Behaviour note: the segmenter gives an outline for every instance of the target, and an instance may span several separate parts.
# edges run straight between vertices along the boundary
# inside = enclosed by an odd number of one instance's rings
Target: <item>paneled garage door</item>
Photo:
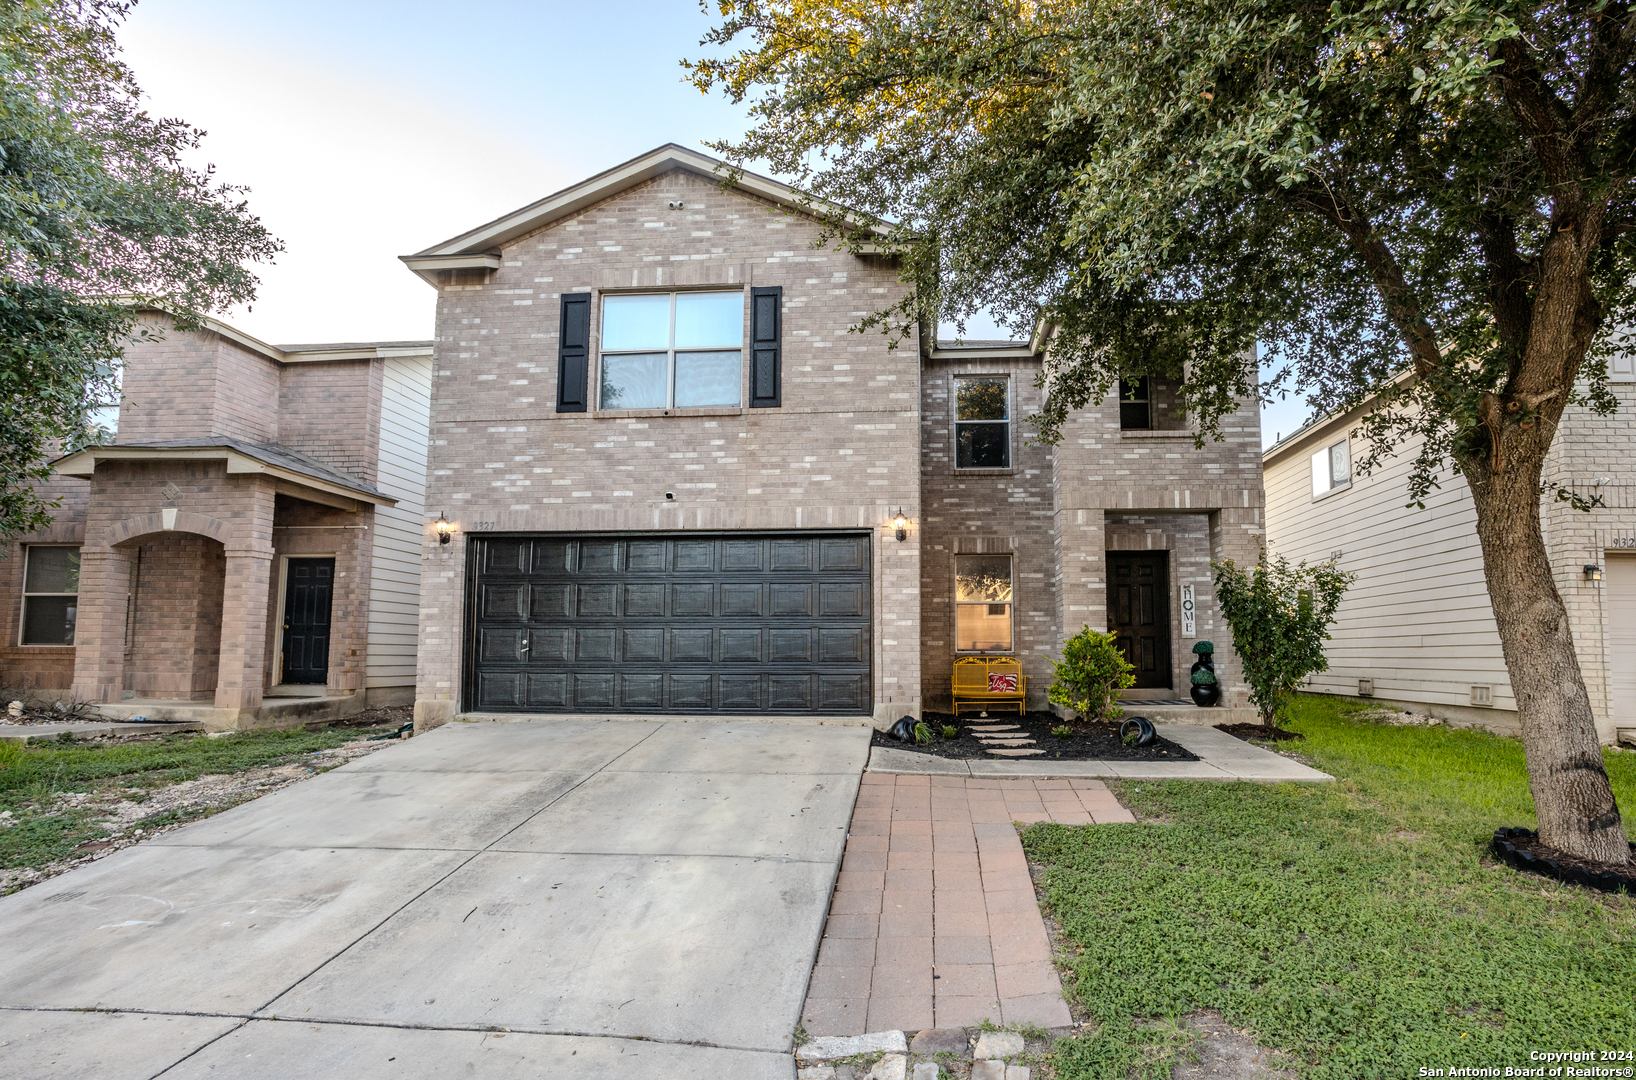
[[[857,714],[870,712],[870,534],[804,532],[775,534],[647,534],[489,537],[474,539],[469,584],[466,707],[477,710],[576,712],[778,713]]]

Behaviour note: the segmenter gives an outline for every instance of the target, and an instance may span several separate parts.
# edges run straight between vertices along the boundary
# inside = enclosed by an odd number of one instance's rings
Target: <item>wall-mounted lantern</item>
[[[455,526],[441,513],[435,524],[439,539],[440,546],[450,544]]]
[[[903,511],[900,506],[897,512],[893,523],[895,530],[896,539],[901,542],[906,540],[907,534],[907,519]]]
[[[1594,582],[1598,582],[1602,580],[1603,576],[1603,571],[1601,566],[1594,564],[1586,564],[1583,568],[1584,577],[1589,581]]]

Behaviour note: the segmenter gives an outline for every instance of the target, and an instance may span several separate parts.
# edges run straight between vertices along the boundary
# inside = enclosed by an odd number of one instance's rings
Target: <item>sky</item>
[[[577,3],[495,1],[479,4],[349,0],[140,0],[119,36],[153,113],[181,118],[207,132],[195,165],[213,164],[221,181],[249,186],[248,205],[286,246],[274,265],[260,267],[258,299],[224,318],[243,331],[274,344],[425,339],[432,337],[435,292],[397,261],[667,142],[703,150],[705,142],[734,138],[748,126],[746,109],[683,84],[679,60],[707,54],[699,42],[714,21],[691,0]],[[1264,442],[1297,429],[1306,410],[1288,402],[1263,411]],[[969,338],[989,337],[980,319],[967,324]]]

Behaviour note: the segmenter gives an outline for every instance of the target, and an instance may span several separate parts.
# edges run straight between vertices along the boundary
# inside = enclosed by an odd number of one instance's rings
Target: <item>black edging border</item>
[[[1541,858],[1529,852],[1520,850],[1510,841],[1514,839],[1537,840],[1539,835],[1533,830],[1503,827],[1495,830],[1491,847],[1496,857],[1518,871],[1530,872],[1568,883],[1580,885],[1610,893],[1627,892],[1636,895],[1636,871],[1621,874],[1613,871],[1604,871],[1594,874],[1580,867],[1560,865],[1556,860]],[[1636,856],[1636,843],[1630,843],[1631,850]]]

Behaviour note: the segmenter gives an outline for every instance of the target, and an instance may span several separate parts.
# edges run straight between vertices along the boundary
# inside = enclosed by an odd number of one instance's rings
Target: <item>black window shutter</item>
[[[591,293],[561,294],[561,318],[559,331],[558,412],[586,412],[588,404],[588,364]]]
[[[751,363],[750,408],[780,407],[781,402],[781,287],[759,287],[751,290]]]

